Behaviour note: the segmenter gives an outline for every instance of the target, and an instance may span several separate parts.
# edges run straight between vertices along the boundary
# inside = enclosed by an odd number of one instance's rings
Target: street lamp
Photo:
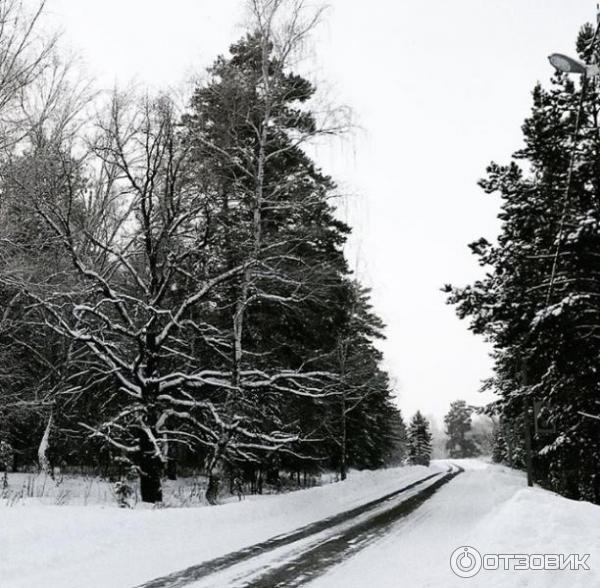
[[[596,64],[588,65],[580,61],[563,54],[555,53],[548,57],[551,64],[556,70],[565,73],[571,73],[593,77],[600,75],[600,67]]]

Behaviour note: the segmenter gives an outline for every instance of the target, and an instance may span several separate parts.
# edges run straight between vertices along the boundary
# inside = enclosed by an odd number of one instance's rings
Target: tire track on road
[[[389,531],[392,525],[415,510],[452,479],[464,471],[460,466],[454,466],[456,470],[448,473],[438,480],[421,491],[396,505],[320,543],[303,551],[295,558],[245,583],[235,583],[235,587],[252,588],[293,588],[304,585],[378,539]]]
[[[276,536],[267,540],[225,555],[147,582],[137,586],[136,588],[180,588],[198,581],[225,569],[272,550],[289,545],[297,541],[302,540],[345,522],[376,508],[387,501],[391,500],[423,483],[436,477],[449,475],[442,472],[437,472],[409,484],[395,491],[357,507],[304,526],[289,533]]]

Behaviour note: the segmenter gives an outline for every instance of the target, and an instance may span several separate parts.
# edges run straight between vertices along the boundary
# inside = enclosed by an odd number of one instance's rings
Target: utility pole
[[[531,428],[529,420],[529,412],[527,408],[526,408],[524,416],[525,420],[525,437],[526,459],[527,479],[527,483],[528,487],[533,487],[534,483],[533,462],[532,438],[531,433]]]
[[[526,397],[524,401],[524,409],[523,413],[524,423],[524,427],[526,459],[527,481],[528,488],[534,486],[533,456],[533,444],[531,424],[530,423],[529,398]],[[522,358],[521,375],[521,384],[524,389],[528,384],[528,371],[527,358]]]

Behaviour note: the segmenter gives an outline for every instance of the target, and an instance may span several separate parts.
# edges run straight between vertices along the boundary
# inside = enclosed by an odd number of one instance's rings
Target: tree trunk
[[[155,404],[158,393],[158,385],[156,381],[158,374],[158,350],[155,332],[149,331],[146,335],[147,359],[145,377],[154,381],[144,386],[142,390],[142,397],[147,409],[145,427],[139,429],[140,465],[140,488],[142,501],[148,503],[159,503],[163,500],[161,481],[164,465],[162,449],[158,446],[159,436],[156,429],[157,423],[156,405]]]
[[[343,482],[347,477],[347,426],[346,421],[347,417],[346,410],[346,405],[345,392],[342,393],[341,408],[341,428],[340,453],[340,478]]]
[[[260,495],[264,494],[263,493],[263,479],[262,470],[263,469],[259,468],[257,478],[257,493]]]
[[[51,476],[52,477],[53,473],[49,458],[48,456],[49,442],[53,419],[52,411],[51,412],[43,435],[38,448],[38,461],[41,472]]]
[[[177,480],[177,461],[178,453],[177,446],[173,443],[169,442],[165,434],[165,455],[167,459],[166,464],[166,473],[167,479],[172,481]]]
[[[209,504],[215,506],[218,502],[218,496],[220,484],[220,477],[218,474],[212,473],[209,477],[208,485],[205,496]]]
[[[512,433],[505,424],[506,423],[502,422],[503,427],[503,431],[505,442],[507,454],[507,459],[509,467],[514,467],[513,458],[513,452]]]
[[[177,463],[175,458],[171,457],[170,457],[167,463],[166,471],[167,479],[173,481],[177,480]]]
[[[148,503],[157,503],[162,502],[163,497],[162,493],[161,480],[163,464],[148,436],[144,431],[140,431],[139,439],[140,447],[140,458],[139,462],[140,472],[140,489],[142,501]]]
[[[158,503],[162,502],[161,472],[161,468],[157,467],[156,458],[142,459],[140,478],[140,488],[142,501],[148,503]]]

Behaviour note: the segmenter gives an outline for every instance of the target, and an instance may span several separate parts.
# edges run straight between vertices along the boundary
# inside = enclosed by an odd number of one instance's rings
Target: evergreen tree
[[[398,412],[392,401],[388,376],[380,367],[383,356],[373,343],[384,338],[383,323],[373,310],[369,297],[370,291],[355,281],[347,281],[345,295],[340,305],[344,315],[334,351],[331,355],[331,369],[340,374],[339,383],[332,389],[336,393],[331,413],[333,417],[328,425],[331,437],[339,448],[339,463],[340,477],[345,480],[347,467],[370,468],[380,467],[389,459],[394,445],[394,420]]]
[[[250,449],[237,455],[231,449],[246,429],[257,427],[270,434],[272,430],[287,432],[305,441],[297,422],[313,420],[310,413],[323,407],[306,393],[294,394],[296,380],[288,379],[282,391],[274,385],[261,390],[244,388],[240,374],[252,370],[271,374],[328,369],[319,359],[333,350],[343,314],[338,303],[348,270],[342,250],[349,228],[336,219],[331,201],[335,185],[302,150],[302,144],[323,132],[307,105],[316,90],[308,81],[290,71],[286,62],[280,61],[271,38],[259,30],[231,46],[229,57],[219,57],[211,68],[209,81],[196,89],[184,123],[194,163],[193,174],[203,184],[210,198],[207,205],[216,221],[211,238],[213,251],[205,252],[226,271],[237,264],[246,264],[246,270],[221,289],[216,319],[230,334],[231,352],[220,357],[232,375],[231,389],[226,399],[229,414],[222,422],[227,429],[209,457],[207,466],[215,480],[223,463],[247,460]],[[251,423],[242,429],[231,425],[243,413]],[[311,375],[313,390],[326,386]]]
[[[414,465],[422,465],[429,466],[431,455],[431,436],[429,423],[418,410],[410,422],[408,433],[408,448],[409,462]]]
[[[502,429],[497,425],[494,430],[494,434],[492,452],[492,460],[496,463],[502,463],[506,464],[508,460],[507,446]]]
[[[525,145],[507,166],[491,163],[481,184],[486,193],[498,193],[502,200],[500,219],[503,223],[497,246],[482,238],[470,247],[487,271],[485,278],[466,288],[447,289],[460,317],[470,317],[472,330],[487,337],[494,344],[495,376],[486,384],[500,395],[499,407],[502,417],[518,437],[515,449],[516,456],[524,443],[525,419],[533,429],[533,403],[539,403],[542,418],[556,429],[555,433],[540,434],[534,441],[536,481],[570,497],[600,502],[600,420],[594,418],[598,412],[598,371],[600,312],[596,301],[600,291],[600,139],[599,127],[600,103],[597,87],[586,80],[576,84],[563,74],[556,73],[548,90],[539,84],[534,88],[532,113],[523,126]],[[590,44],[595,30],[587,24],[579,34],[577,45],[581,58],[589,62],[598,47]]]
[[[478,453],[477,447],[471,435],[471,417],[472,411],[463,400],[458,400],[451,403],[449,411],[444,419],[448,440],[446,444],[449,458],[465,458],[472,457]]]
[[[391,418],[392,438],[392,445],[387,463],[388,465],[399,466],[405,464],[408,457],[408,437],[407,428],[400,410],[396,409],[396,414]]]

